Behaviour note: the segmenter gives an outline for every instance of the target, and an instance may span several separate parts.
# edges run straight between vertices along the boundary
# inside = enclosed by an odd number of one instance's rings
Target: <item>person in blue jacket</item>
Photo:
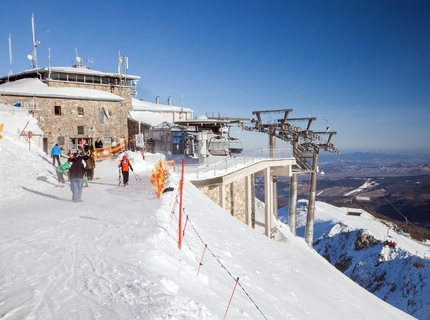
[[[51,150],[51,158],[53,158],[53,166],[55,166],[55,160],[57,160],[59,166],[61,165],[59,157],[62,156],[62,152],[58,145],[59,144],[55,144],[53,148]]]

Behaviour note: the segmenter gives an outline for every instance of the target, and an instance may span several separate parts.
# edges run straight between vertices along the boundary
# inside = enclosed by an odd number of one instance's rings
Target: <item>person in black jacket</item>
[[[83,202],[83,200],[81,199],[83,187],[83,177],[85,173],[85,170],[86,164],[82,156],[77,156],[74,161],[69,170],[69,174],[70,186],[72,193],[72,201],[75,202]]]

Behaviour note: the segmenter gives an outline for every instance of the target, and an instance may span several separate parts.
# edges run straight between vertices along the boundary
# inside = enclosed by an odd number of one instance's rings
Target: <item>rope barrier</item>
[[[206,249],[210,253],[231,278],[236,281],[235,287],[231,296],[224,318],[225,319],[233,297],[235,291],[237,286],[239,286],[248,298],[256,308],[263,317],[263,318],[267,320],[267,318],[262,311],[248,293],[243,286],[239,283],[239,278],[234,277],[233,275],[219,259],[210,249],[198,232],[187,214],[184,229],[182,233],[182,238],[185,242],[190,250],[193,251],[190,246],[188,242],[185,238],[185,232],[187,224],[189,223],[191,227],[194,231],[199,240],[204,244],[204,248],[197,272],[196,277],[199,275],[201,268],[203,264],[203,259],[205,255]],[[176,207],[177,201],[173,202],[173,207],[171,211],[171,215],[175,217],[177,221],[178,219],[174,213],[176,211]],[[183,212],[185,213],[185,208],[183,208]],[[177,232],[179,232],[179,228],[177,228]]]
[[[204,256],[205,253],[207,248],[207,244],[205,244],[204,249],[201,260],[200,261],[197,274],[196,273],[196,277],[198,277],[200,270],[200,269],[203,264],[202,264]]]
[[[227,306],[226,311],[224,315],[224,318],[222,319],[225,319],[227,315],[227,313],[229,309],[231,302],[237,286],[239,281],[239,277],[237,277],[233,291],[230,298],[229,302]]]
[[[206,250],[209,252],[220,265],[228,274],[233,280],[237,280],[237,282],[239,278],[235,278],[233,275],[219,259],[212,251],[204,241],[200,235],[197,231],[190,219],[188,219],[190,225],[196,234],[197,236],[205,246],[205,248],[200,262],[198,271],[197,275],[199,274],[201,266],[203,265],[202,263],[204,254]],[[242,290],[250,300],[252,303],[264,318],[264,319],[268,319],[267,318],[262,311],[248,293],[242,285],[239,282],[237,283]]]

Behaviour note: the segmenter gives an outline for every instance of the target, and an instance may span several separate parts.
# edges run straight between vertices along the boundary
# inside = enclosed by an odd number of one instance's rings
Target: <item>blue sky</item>
[[[194,110],[195,115],[218,112],[223,116],[251,118],[253,110],[294,109],[290,117],[317,117],[313,130],[324,131],[327,123],[337,134],[332,141],[340,151],[365,149],[374,150],[412,148],[430,151],[430,1],[402,1],[398,0],[376,1],[357,0],[341,1],[330,0],[324,1],[236,1],[159,1],[2,1],[0,16],[2,25],[0,35],[0,74],[5,75],[10,71],[8,40],[9,32],[12,38],[13,73],[32,67],[27,57],[32,51],[31,14],[35,14],[35,35],[41,43],[38,47],[38,67],[48,66],[48,47],[52,66],[71,66],[75,61],[75,49],[86,64],[92,59],[91,68],[116,73],[118,53],[129,57],[129,74],[142,76],[137,86],[138,98],[153,102],[158,95],[164,104],[171,95],[174,105],[181,105],[182,96],[185,106]],[[274,114],[269,120],[277,118],[280,114]]]

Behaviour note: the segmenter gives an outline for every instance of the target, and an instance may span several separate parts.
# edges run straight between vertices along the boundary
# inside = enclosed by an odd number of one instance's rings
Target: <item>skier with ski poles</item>
[[[118,168],[121,168],[121,170],[123,178],[123,184],[124,186],[128,185],[129,175],[129,169],[134,172],[133,169],[133,168],[129,160],[125,155],[124,155],[118,166]]]

